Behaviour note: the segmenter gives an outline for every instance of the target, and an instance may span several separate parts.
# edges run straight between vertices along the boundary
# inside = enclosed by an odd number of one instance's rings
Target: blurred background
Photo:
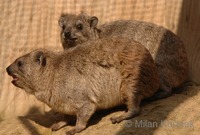
[[[44,0],[0,0],[0,119],[4,119],[16,116],[22,116],[30,112],[30,108],[37,108],[37,112],[33,109],[31,113],[43,112],[49,109],[44,104],[38,101],[32,96],[26,94],[25,92],[11,84],[11,77],[8,76],[5,70],[8,65],[18,57],[37,48],[46,48],[52,50],[62,50],[60,39],[60,29],[58,25],[58,20],[62,12],[63,13],[69,13],[78,14],[83,11],[90,15],[94,15],[98,17],[100,21],[99,24],[121,19],[130,19],[141,20],[158,24],[163,26],[171,30],[178,35],[184,42],[189,60],[190,68],[189,76],[191,80],[197,84],[200,84],[200,0]]]

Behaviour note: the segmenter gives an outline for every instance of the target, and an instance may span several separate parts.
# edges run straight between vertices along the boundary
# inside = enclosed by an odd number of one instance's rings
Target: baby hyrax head
[[[42,74],[45,67],[47,63],[44,50],[39,49],[41,50],[36,50],[17,59],[9,66],[6,68],[8,74],[13,77],[12,83],[16,86],[23,89],[27,92],[31,94],[35,92],[35,88],[37,84],[38,80]]]
[[[62,28],[61,33],[61,41],[64,49],[67,49],[76,45],[84,42],[90,39],[96,39],[98,35],[96,32],[97,28],[96,27],[98,23],[98,18],[94,16],[88,16],[88,15],[84,13],[80,13],[79,15],[69,14],[62,14],[58,22],[59,26]]]

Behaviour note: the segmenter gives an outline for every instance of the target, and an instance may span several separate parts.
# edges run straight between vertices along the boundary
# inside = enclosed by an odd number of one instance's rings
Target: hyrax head
[[[89,16],[84,13],[80,13],[79,15],[69,14],[62,14],[58,22],[59,26],[62,28],[61,33],[61,37],[62,45],[64,49],[68,49],[68,48],[76,46],[78,44],[80,44],[90,39],[95,39],[96,37],[96,32],[95,34],[96,27],[98,23],[98,18],[94,16]]]
[[[36,83],[40,80],[38,80],[42,75],[43,69],[44,69],[46,65],[46,61],[45,54],[42,50],[35,50],[35,51],[20,57],[13,62],[10,66],[8,66],[6,70],[8,74],[9,75],[13,77],[12,83],[16,86],[23,89],[27,92],[29,93],[33,93],[35,90],[35,86],[39,84]]]

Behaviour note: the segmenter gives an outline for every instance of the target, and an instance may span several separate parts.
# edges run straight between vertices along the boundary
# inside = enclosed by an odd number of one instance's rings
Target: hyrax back
[[[84,45],[75,47],[59,53],[56,53],[41,49],[31,52],[15,60],[7,69],[8,74],[13,77],[13,84],[23,89],[27,92],[33,94],[40,100],[46,103],[53,109],[58,112],[70,115],[77,115],[77,120],[75,128],[67,133],[73,134],[81,131],[86,128],[87,122],[95,111],[99,109],[105,109],[114,107],[123,104],[127,105],[128,111],[123,113],[122,115],[111,119],[113,123],[117,123],[123,120],[131,118],[139,114],[140,104],[142,99],[152,96],[159,88],[159,81],[156,66],[149,52],[145,47],[134,41],[123,39],[109,38],[105,38],[84,43]],[[58,130],[59,126],[55,126]]]
[[[59,24],[62,28],[61,33],[61,37],[63,48],[67,49],[73,46],[80,45],[85,45],[81,43],[91,40],[102,39],[107,37],[126,38],[137,41],[146,47],[150,52],[158,68],[160,79],[161,85],[161,89],[164,90],[164,95],[159,95],[164,97],[169,95],[171,93],[171,89],[181,86],[185,82],[187,78],[188,72],[188,62],[186,53],[185,48],[182,41],[174,34],[170,31],[160,26],[151,23],[132,20],[126,20],[116,21],[97,26],[98,22],[98,18],[94,16],[89,16],[83,13],[77,15],[70,15],[68,14],[62,15],[59,21]]]

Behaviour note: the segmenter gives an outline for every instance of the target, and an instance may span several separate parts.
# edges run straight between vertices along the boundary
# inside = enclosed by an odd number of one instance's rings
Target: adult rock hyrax
[[[127,112],[124,112],[121,116],[111,118],[112,123],[117,123],[123,120],[131,118],[139,114],[140,107],[140,103],[142,99],[152,96],[159,88],[159,78],[157,72],[156,66],[148,50],[143,46],[136,42],[122,39],[114,39],[105,39],[88,42],[81,46],[77,46],[68,50],[57,53],[41,49],[33,51],[15,60],[7,69],[8,74],[13,77],[12,83],[16,86],[22,88],[28,93],[35,95],[37,99],[38,99],[50,106],[55,111],[69,115],[76,115],[77,119],[75,128],[69,131],[68,134],[73,134],[81,131],[86,128],[87,122],[96,110],[110,108],[124,104],[127,106]],[[65,123],[58,126],[54,126],[54,131],[67,124]]]
[[[128,39],[137,41],[146,47],[150,52],[158,68],[161,85],[161,91],[155,95],[155,98],[161,98],[169,96],[171,93],[173,88],[179,87],[187,80],[188,72],[188,62],[186,54],[185,48],[182,41],[174,34],[170,31],[161,26],[156,25],[151,23],[133,20],[126,20],[116,21],[97,26],[98,22],[98,18],[94,16],[89,16],[84,13],[78,15],[68,14],[64,14],[60,16],[59,23],[60,27],[62,28],[61,33],[61,39],[64,50],[77,45],[82,45],[81,43],[91,40],[101,39],[107,37],[128,38]]]

